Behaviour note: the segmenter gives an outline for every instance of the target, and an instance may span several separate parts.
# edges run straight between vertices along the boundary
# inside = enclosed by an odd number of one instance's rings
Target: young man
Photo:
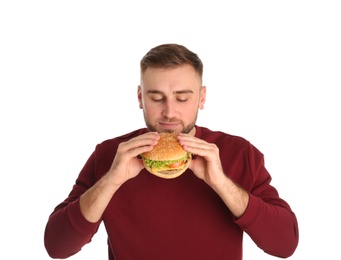
[[[287,202],[280,198],[276,190],[270,183],[271,177],[264,166],[262,153],[245,139],[222,132],[213,131],[196,125],[198,110],[203,109],[206,98],[206,87],[202,85],[203,64],[197,55],[183,46],[175,44],[164,44],[151,49],[141,60],[141,79],[137,94],[140,107],[143,111],[147,128],[139,129],[127,134],[99,143],[81,171],[67,199],[57,206],[49,218],[45,232],[45,247],[51,258],[66,258],[78,252],[85,244],[89,243],[103,220],[108,236],[108,245],[109,259],[163,259],[225,259],[238,260],[242,259],[242,247],[243,233],[246,232],[260,248],[269,254],[284,258],[293,254],[297,246],[299,237],[297,219]],[[179,177],[172,179],[163,179],[149,173],[145,168],[139,155],[152,149],[157,144],[160,132],[176,132],[178,140],[184,149],[194,155],[188,170]]]

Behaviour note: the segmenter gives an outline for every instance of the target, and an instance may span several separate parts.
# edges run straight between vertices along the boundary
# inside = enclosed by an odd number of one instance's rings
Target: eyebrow
[[[174,91],[173,94],[190,94],[194,92],[191,90],[180,90],[178,91]],[[157,90],[149,90],[148,89],[147,94],[165,94],[161,91]]]

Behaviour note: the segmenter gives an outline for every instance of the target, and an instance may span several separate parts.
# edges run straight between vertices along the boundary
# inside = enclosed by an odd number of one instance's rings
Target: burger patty
[[[171,175],[174,171],[175,172],[179,171],[178,167],[177,169],[172,169],[166,170],[158,171],[158,173],[167,175]]]

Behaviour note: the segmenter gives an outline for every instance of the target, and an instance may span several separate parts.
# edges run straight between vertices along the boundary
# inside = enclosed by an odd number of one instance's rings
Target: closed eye
[[[166,99],[162,98],[152,98],[151,97],[152,101],[157,102],[162,102]]]
[[[186,98],[177,98],[178,103],[179,102],[183,102],[181,103],[188,101],[188,99]]]
[[[149,95],[150,99],[154,102],[163,102],[165,100],[165,96],[161,94],[157,93],[154,93]]]
[[[188,101],[191,97],[193,93],[193,91],[189,90],[181,90],[183,91],[178,91],[174,92],[175,96],[177,102],[184,103]],[[149,90],[148,92],[149,98],[150,96],[151,101],[159,103],[165,102],[166,101],[166,97],[162,92],[155,90]]]

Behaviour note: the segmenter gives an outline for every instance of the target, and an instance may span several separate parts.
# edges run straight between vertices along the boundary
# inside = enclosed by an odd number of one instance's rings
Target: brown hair
[[[141,60],[140,65],[141,75],[145,72],[147,68],[171,68],[187,64],[192,66],[201,78],[203,74],[203,64],[197,54],[191,51],[184,46],[177,44],[162,44],[151,49]]]

